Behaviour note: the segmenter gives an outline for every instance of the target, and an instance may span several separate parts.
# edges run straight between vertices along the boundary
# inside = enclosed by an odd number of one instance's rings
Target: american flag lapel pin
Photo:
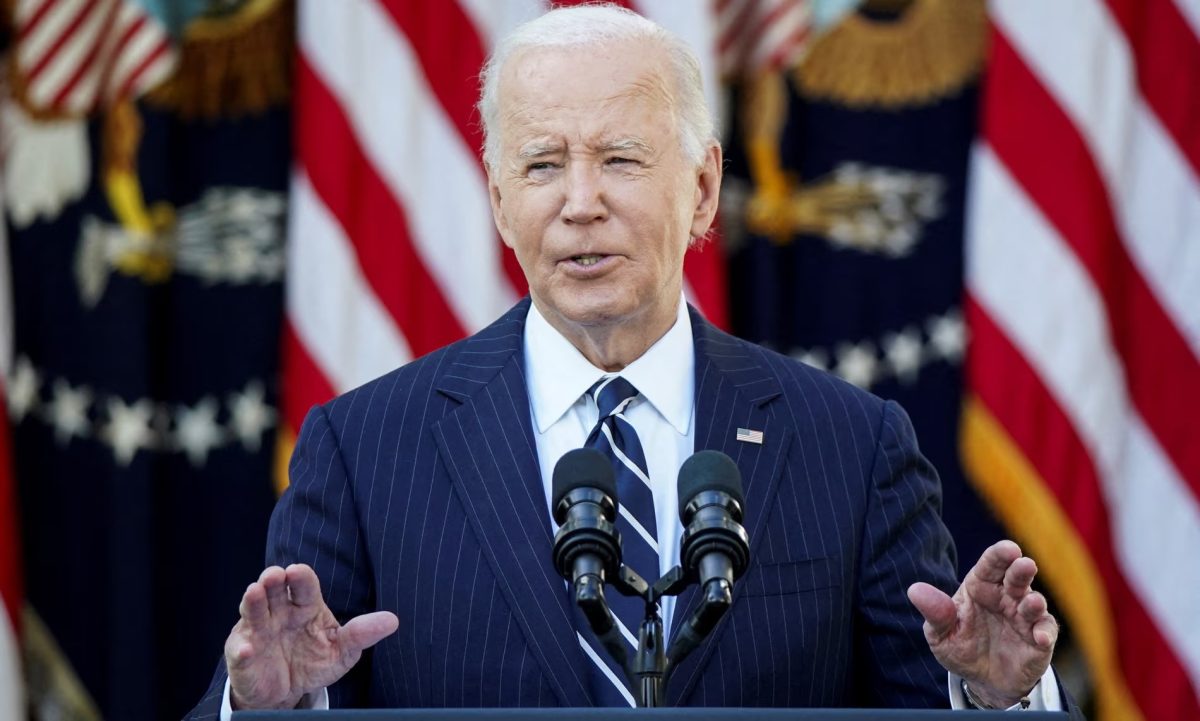
[[[751,443],[763,445],[763,431],[759,430],[754,430],[743,428],[737,428],[736,433],[736,440],[743,442]]]

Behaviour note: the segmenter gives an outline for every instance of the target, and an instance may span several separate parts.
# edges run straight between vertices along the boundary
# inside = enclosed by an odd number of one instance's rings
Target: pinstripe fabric
[[[400,630],[369,652],[350,675],[330,689],[334,706],[589,706],[588,661],[579,649],[562,582],[550,565],[551,537],[536,453],[520,352],[527,299],[481,333],[416,361],[309,412],[291,464],[292,483],[272,517],[267,562],[313,564],[331,608],[342,619],[377,608],[391,610],[401,618]],[[666,693],[671,705],[810,706],[946,706],[945,675],[927,650],[918,616],[906,601],[905,588],[918,578],[953,590],[953,548],[938,515],[940,500],[937,476],[919,453],[904,411],[818,371],[721,333],[692,313],[696,352],[696,449],[717,449],[733,457],[743,474],[753,565],[735,585],[735,604],[709,640],[680,667]],[[218,668],[210,694],[189,719],[213,714],[226,675]],[[764,431],[762,446],[735,441],[737,426]],[[696,593],[678,599],[676,623],[695,609]]]

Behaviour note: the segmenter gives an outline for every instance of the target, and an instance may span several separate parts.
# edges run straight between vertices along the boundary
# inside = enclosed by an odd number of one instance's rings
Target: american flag
[[[285,425],[297,431],[307,409],[412,359],[486,326],[526,292],[526,284],[512,254],[504,250],[493,225],[480,149],[483,137],[475,108],[478,72],[497,39],[549,7],[540,0],[458,0],[432,3],[415,0],[299,0],[295,108],[295,161],[291,203],[283,407]],[[641,0],[625,4],[678,33],[699,52],[711,103],[715,96],[713,17],[707,0]],[[720,247],[710,245],[686,258],[687,295],[713,322],[725,324],[726,313]],[[279,457],[286,461],[287,437]]]
[[[790,68],[798,61],[810,32],[812,13],[809,0],[715,0],[717,23],[717,49],[722,77],[751,76],[763,71]]]
[[[34,110],[68,114],[87,114],[101,105],[123,98],[138,96],[166,78],[174,68],[176,58],[166,31],[160,22],[132,0],[16,0],[13,15],[17,88],[27,105]]]
[[[738,428],[736,431],[736,439],[739,441],[757,444],[762,444],[764,436],[762,430],[754,430],[743,428]]]
[[[974,152],[967,264],[970,392],[963,436],[965,460],[985,494],[1036,559],[1089,663],[1102,719],[1200,719],[1200,529],[1200,433],[1194,420],[1200,400],[1200,3],[1195,0],[997,0],[988,8],[993,28],[981,138]]]

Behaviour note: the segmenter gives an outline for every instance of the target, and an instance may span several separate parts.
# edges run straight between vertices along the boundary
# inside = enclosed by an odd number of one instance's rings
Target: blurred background
[[[177,719],[200,698],[219,657],[243,590],[261,571],[266,525],[296,432],[307,408],[486,325],[525,293],[525,279],[492,228],[475,109],[477,71],[496,39],[546,7],[542,0],[7,0],[0,5],[4,66],[0,78],[0,250],[0,362],[8,413],[0,450],[0,719]],[[728,158],[719,233],[687,259],[688,298],[718,325],[904,404],[944,482],[946,515],[965,570],[994,539],[1011,535],[1040,562],[1040,580],[1066,630],[1055,659],[1061,678],[1097,719],[1200,719],[1200,432],[1192,418],[1200,403],[1200,0],[625,0],[696,47]]]

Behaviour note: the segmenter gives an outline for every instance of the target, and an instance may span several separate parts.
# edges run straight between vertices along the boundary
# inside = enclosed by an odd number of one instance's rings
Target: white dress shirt
[[[678,516],[677,481],[679,468],[694,450],[694,349],[691,326],[686,306],[681,300],[675,323],[653,346],[619,373],[640,392],[623,414],[636,431],[645,455],[654,498],[661,575],[679,563],[678,547],[683,528]],[[598,408],[587,392],[598,379],[611,374],[591,364],[567,339],[557,332],[531,303],[526,323],[524,342],[525,373],[548,516],[552,514],[552,475],[555,464],[566,452],[582,447],[598,420]],[[675,598],[663,599],[662,611],[665,633],[669,633]],[[551,516],[552,529],[558,530]]]

